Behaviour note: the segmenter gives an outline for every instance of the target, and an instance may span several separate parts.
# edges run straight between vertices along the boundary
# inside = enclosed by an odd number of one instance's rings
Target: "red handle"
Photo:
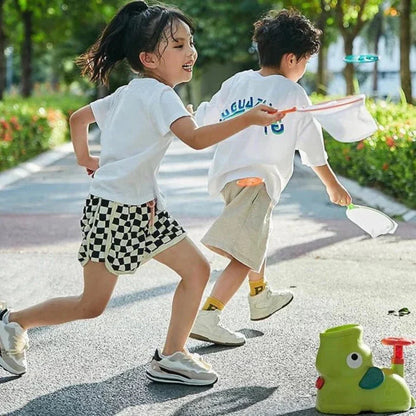
[[[279,110],[278,109],[279,113],[286,114],[290,113],[295,112],[297,111],[297,107],[296,106],[294,107],[283,110]]]
[[[391,361],[394,364],[404,364],[403,346],[413,345],[416,341],[414,340],[404,338],[388,337],[389,338],[385,338],[381,341],[383,345],[392,345],[393,347],[393,355]]]

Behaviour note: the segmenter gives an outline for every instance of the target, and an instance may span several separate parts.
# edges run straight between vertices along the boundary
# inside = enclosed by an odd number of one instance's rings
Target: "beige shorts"
[[[266,255],[269,236],[271,229],[271,214],[273,209],[273,205],[269,196],[266,191],[264,184],[248,187],[239,187],[234,180],[228,183],[221,192],[225,202],[225,207],[223,212],[210,228],[202,239],[202,243],[215,252],[229,258],[234,258],[249,267],[255,271],[260,271]]]

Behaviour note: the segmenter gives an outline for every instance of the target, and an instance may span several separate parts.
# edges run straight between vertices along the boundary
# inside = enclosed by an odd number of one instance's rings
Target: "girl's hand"
[[[186,107],[187,111],[193,116],[194,116],[195,112],[193,108],[193,105],[192,104],[188,104]]]
[[[94,176],[95,171],[99,168],[99,158],[94,156],[91,156],[81,165],[85,167],[88,175],[90,175]]]
[[[329,197],[332,203],[342,206],[347,206],[352,203],[352,198],[348,192],[341,184],[337,183],[326,188]]]
[[[248,121],[249,125],[267,126],[273,123],[282,119],[285,115],[285,113],[281,113],[276,109],[272,107],[262,104],[260,104],[251,109],[244,114]]]

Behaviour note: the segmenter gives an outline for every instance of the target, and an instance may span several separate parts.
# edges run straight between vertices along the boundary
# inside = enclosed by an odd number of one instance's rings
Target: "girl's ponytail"
[[[106,27],[96,42],[82,55],[76,61],[81,68],[82,74],[88,76],[91,81],[100,81],[104,84],[108,84],[108,78],[110,73],[116,64],[126,58],[130,51],[124,49],[125,39],[125,33],[130,23],[131,19],[139,16],[149,8],[144,1],[134,1],[125,5],[116,15]]]

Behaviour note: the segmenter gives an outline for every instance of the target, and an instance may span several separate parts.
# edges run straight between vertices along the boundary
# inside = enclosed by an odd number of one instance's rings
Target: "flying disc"
[[[345,97],[335,100],[326,101],[318,104],[301,107],[293,107],[283,110],[278,111],[284,114],[295,112],[309,112],[336,141],[347,143],[359,141],[373,134],[377,129],[377,125],[365,106],[365,94],[359,94]]]
[[[348,218],[373,238],[375,238],[380,235],[387,234],[393,234],[399,225],[392,219],[381,211],[365,206],[351,204],[347,206],[346,214]]]
[[[343,61],[347,63],[359,63],[357,64],[364,63],[371,63],[375,62],[379,60],[379,56],[372,54],[362,54],[360,55],[348,55],[343,58]]]
[[[264,179],[259,177],[250,177],[246,178],[243,178],[236,181],[237,185],[244,187],[255,186],[260,184],[264,182]]]

